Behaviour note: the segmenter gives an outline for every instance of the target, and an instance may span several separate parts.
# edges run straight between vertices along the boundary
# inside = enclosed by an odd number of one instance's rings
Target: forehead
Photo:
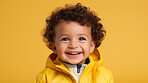
[[[71,34],[77,34],[79,33],[84,34],[82,33],[87,34],[91,34],[91,27],[89,27],[85,25],[83,26],[76,22],[70,21],[62,21],[58,23],[56,27],[55,25],[55,35],[62,33],[60,34],[64,33]]]

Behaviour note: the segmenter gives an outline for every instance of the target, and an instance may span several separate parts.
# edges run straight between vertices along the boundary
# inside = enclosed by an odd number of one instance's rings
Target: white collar
[[[63,61],[62,61],[67,68],[74,77],[76,79],[77,83],[79,83],[79,79],[84,70],[84,69],[87,64],[72,64],[66,63]]]

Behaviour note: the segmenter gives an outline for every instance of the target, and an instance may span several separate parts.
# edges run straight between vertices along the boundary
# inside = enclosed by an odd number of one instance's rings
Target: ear
[[[95,42],[93,40],[91,43],[90,53],[92,53],[94,51],[95,47]]]
[[[52,51],[56,54],[57,54],[57,50],[55,44],[56,43],[52,43],[51,45],[52,47]]]

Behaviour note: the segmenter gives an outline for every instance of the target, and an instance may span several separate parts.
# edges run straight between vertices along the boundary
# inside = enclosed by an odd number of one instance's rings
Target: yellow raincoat
[[[35,81],[35,83],[77,83],[76,80],[66,67],[64,65],[61,61],[57,56],[58,55],[52,54],[51,54],[47,60],[46,67],[43,71],[39,73]],[[112,73],[111,71],[102,66],[103,62],[103,61],[102,57],[97,49],[95,49],[94,52],[89,55],[90,63],[84,67],[86,68],[85,69],[81,75],[79,81],[79,83],[114,83]]]

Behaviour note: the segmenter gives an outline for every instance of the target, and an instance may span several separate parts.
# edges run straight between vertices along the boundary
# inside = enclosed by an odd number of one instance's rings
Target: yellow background
[[[45,19],[55,8],[60,6],[64,6],[65,3],[69,3],[74,4],[80,1],[84,5],[88,6],[98,14],[98,16],[102,18],[102,22],[104,26],[107,31],[107,35],[101,46],[99,48],[104,58],[104,66],[112,70],[114,75],[115,83],[148,83],[148,42],[148,0],[78,0],[21,0],[0,0],[0,83],[33,83],[35,79],[37,74],[43,69],[45,65],[46,59],[51,52],[45,45],[40,34],[40,33],[45,26]]]

